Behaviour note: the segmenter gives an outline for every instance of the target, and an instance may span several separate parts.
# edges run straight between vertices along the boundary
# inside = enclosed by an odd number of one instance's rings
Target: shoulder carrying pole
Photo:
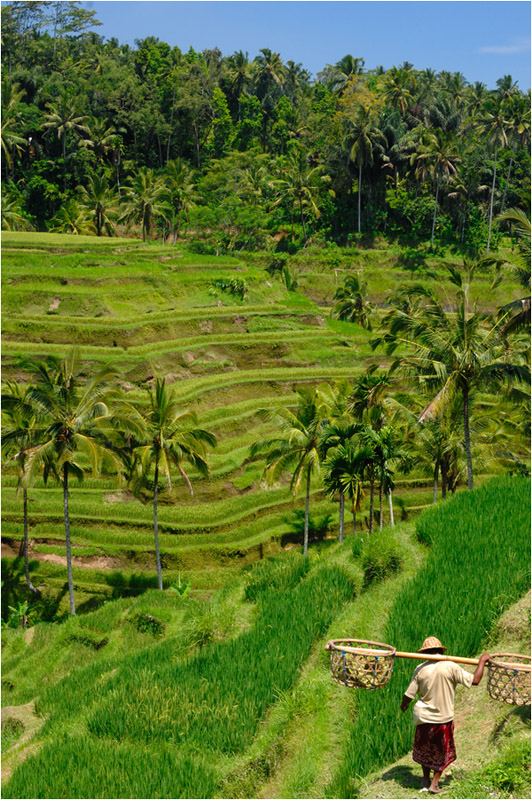
[[[415,659],[421,661],[450,661],[456,663],[478,666],[480,660],[471,658],[407,652],[396,651],[376,650],[365,648],[352,647],[339,644],[339,649],[348,653],[379,657],[387,655],[393,655],[400,658]],[[531,668],[529,665],[503,662],[505,667],[511,669],[518,669],[524,672],[530,672]]]

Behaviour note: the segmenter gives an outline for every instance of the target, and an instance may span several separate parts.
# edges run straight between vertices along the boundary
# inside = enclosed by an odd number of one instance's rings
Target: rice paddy
[[[491,473],[477,475],[478,489],[417,515],[432,504],[432,479],[418,466],[396,479],[396,516],[409,520],[355,549],[346,516],[346,542],[338,545],[338,505],[327,498],[317,477],[311,485],[311,512],[315,519],[331,515],[326,539],[311,543],[309,560],[300,557],[292,524],[304,501],[290,493],[288,474],[272,487],[263,483],[263,463],[250,458],[250,445],[273,432],[257,415],[260,408],[296,405],[296,387],[357,376],[372,363],[384,367],[389,361],[369,348],[370,334],[355,324],[330,319],[330,306],[340,275],[312,251],[293,259],[300,287],[297,296],[263,269],[259,257],[216,258],[135,242],[52,235],[6,233],[3,240],[3,378],[28,379],[15,360],[17,355],[65,355],[74,341],[79,344],[86,374],[104,362],[114,365],[127,398],[139,405],[147,404],[147,388],[155,373],[166,374],[184,406],[194,408],[203,427],[216,433],[219,445],[210,455],[211,477],[205,481],[192,469],[193,497],[175,471],[172,490],[160,495],[159,530],[165,592],[156,591],[152,505],[141,503],[109,473],[90,477],[69,487],[74,587],[79,617],[65,620],[67,605],[62,489],[39,478],[29,490],[30,571],[33,583],[44,591],[38,614],[62,624],[37,623],[29,640],[21,630],[4,631],[3,703],[18,706],[35,701],[44,726],[33,738],[30,756],[19,767],[18,734],[6,746],[11,777],[3,788],[4,797],[140,797],[355,796],[357,776],[396,757],[410,744],[408,726],[391,733],[390,714],[406,677],[398,670],[383,693],[349,697],[330,681],[323,645],[328,638],[356,634],[418,649],[419,619],[461,652],[477,653],[498,614],[526,590],[528,545],[523,538],[526,482],[516,478],[487,483]],[[13,464],[5,464],[2,500],[3,610],[22,586],[22,501]],[[404,277],[393,249],[355,252],[342,266],[363,268],[375,301]],[[214,288],[217,279],[245,278],[250,291],[242,303]],[[504,508],[522,508],[512,521],[512,536],[505,535]],[[479,600],[463,614],[466,580]],[[485,284],[480,303],[494,303],[499,295]],[[367,525],[368,497],[358,518],[361,529]],[[503,292],[518,295],[519,288],[506,283]],[[443,277],[443,259],[431,265]],[[473,570],[480,560],[486,568],[479,576]],[[453,595],[447,588],[454,580],[460,588]],[[450,291],[441,280],[437,291]]]

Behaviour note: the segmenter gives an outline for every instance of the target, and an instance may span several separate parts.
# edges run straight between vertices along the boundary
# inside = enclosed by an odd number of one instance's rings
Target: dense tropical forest
[[[462,74],[418,69],[408,62],[390,68],[365,69],[364,57],[346,55],[311,78],[306,68],[264,47],[253,59],[244,50],[224,55],[218,49],[184,52],[152,37],[136,41],[135,48],[98,36],[97,12],[84,10],[79,3],[11,2],[2,8],[2,79],[3,227],[9,229],[124,235],[132,224],[146,236],[171,240],[186,233],[206,252],[266,249],[292,252],[307,243],[349,245],[380,235],[455,245],[468,249],[491,248],[500,236],[492,217],[508,208],[528,209],[530,190],[530,97],[505,74],[490,91],[482,82],[470,84]]]
[[[530,98],[505,74],[492,90],[457,73],[418,70],[411,64],[368,70],[362,57],[344,56],[315,75],[266,48],[258,54],[182,51],[149,36],[131,47],[99,36],[97,14],[75,2],[6,2],[2,8],[2,795],[15,798],[34,797],[412,797],[420,782],[411,760],[412,720],[397,710],[413,666],[398,659],[389,686],[370,693],[332,683],[325,643],[351,635],[416,651],[427,634],[436,635],[458,656],[530,651]],[[530,706],[503,705],[482,687],[457,699],[458,768],[441,779],[447,797],[529,797]]]

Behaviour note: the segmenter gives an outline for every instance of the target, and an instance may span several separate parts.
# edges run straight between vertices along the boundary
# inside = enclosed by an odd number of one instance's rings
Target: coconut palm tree
[[[349,160],[358,167],[358,233],[361,233],[361,206],[362,184],[362,168],[373,166],[374,156],[374,149],[377,143],[386,144],[386,139],[377,125],[376,115],[370,107],[360,105],[353,119],[349,119],[349,131],[346,139],[350,143]]]
[[[122,220],[133,221],[142,224],[142,237],[144,242],[151,239],[154,217],[161,216],[165,217],[169,214],[168,202],[168,190],[163,178],[156,175],[153,169],[147,168],[140,168],[131,185],[126,191],[125,209],[121,216]]]
[[[525,146],[530,139],[531,127],[530,99],[517,93],[512,93],[505,103],[506,109],[506,114],[509,126],[509,137],[512,143],[512,148],[505,185],[501,202],[501,209],[500,214],[504,212],[505,203],[509,185],[515,152],[518,145]]]
[[[171,209],[171,227],[174,235],[173,244],[175,245],[179,234],[182,216],[187,217],[189,211],[196,203],[199,198],[195,186],[195,171],[188,166],[185,162],[180,159],[176,159],[168,163],[166,168],[167,176],[167,183],[169,190],[169,205]]]
[[[19,105],[26,92],[20,88],[19,83],[11,84],[6,78],[2,82],[2,91],[1,95],[2,105],[1,138],[1,145],[2,153],[5,159],[7,175],[12,165],[14,170],[13,157],[15,153],[20,155],[23,148],[27,145],[27,141],[14,131],[19,115]]]
[[[329,494],[333,499],[338,493],[340,506],[339,513],[339,541],[343,541],[344,524],[345,484],[345,476],[349,471],[352,460],[353,440],[359,429],[358,425],[341,418],[337,420],[333,418],[330,422],[324,424],[319,444],[320,457],[324,465],[324,485]]]
[[[394,66],[385,73],[380,82],[380,89],[387,103],[393,107],[400,109],[401,116],[405,117],[406,111],[409,105],[414,99],[414,92],[417,82],[416,78],[412,70]]]
[[[272,482],[280,478],[287,469],[292,472],[290,487],[294,498],[297,493],[303,480],[305,481],[304,557],[308,551],[308,544],[310,489],[312,473],[320,473],[320,440],[322,424],[325,412],[317,389],[301,388],[297,390],[298,405],[294,413],[288,407],[277,410],[261,409],[258,413],[259,418],[273,423],[280,433],[278,437],[256,442],[251,446],[250,454],[253,458],[264,455],[266,459],[264,474],[267,480]]]
[[[168,488],[172,487],[171,467],[175,467],[185,481],[191,494],[193,494],[192,484],[183,466],[186,462],[195,468],[201,476],[206,476],[210,473],[205,456],[207,447],[216,447],[216,437],[211,433],[198,427],[195,414],[191,411],[182,409],[174,390],[166,385],[165,380],[156,377],[154,389],[149,389],[149,407],[136,422],[140,432],[132,445],[137,467],[135,482],[137,486],[148,484],[153,493],[154,532],[158,588],[163,590],[161,562],[158,533],[158,509],[159,481],[161,473]],[[149,478],[153,468],[153,481]]]
[[[515,231],[519,237],[520,251],[519,263],[514,268],[517,279],[521,286],[530,292],[531,272],[531,221],[521,209],[509,209],[507,212],[498,216],[495,222],[508,221],[515,223]],[[530,330],[531,320],[531,298],[529,293],[527,297],[513,301],[501,307],[498,311],[507,317],[502,331],[504,336],[522,330]]]
[[[105,175],[92,174],[87,177],[87,185],[79,187],[81,207],[90,213],[95,227],[97,236],[100,237],[104,231],[111,237],[114,233],[114,222],[117,217],[118,197]]]
[[[303,240],[307,242],[307,231],[305,223],[305,213],[308,209],[316,219],[321,215],[317,202],[317,198],[323,185],[328,182],[327,176],[323,176],[323,167],[320,165],[312,167],[308,161],[306,152],[298,148],[291,151],[287,159],[286,164],[282,171],[282,178],[274,182],[281,189],[281,195],[277,203],[281,202],[284,197],[288,197],[298,210],[303,231]]]
[[[95,233],[95,228],[88,208],[73,199],[71,199],[64,203],[50,221],[47,229],[52,232],[80,235],[90,235]]]
[[[59,99],[55,103],[49,102],[46,107],[45,121],[42,126],[49,131],[55,130],[61,142],[62,150],[64,177],[64,191],[66,191],[66,168],[67,146],[67,134],[70,132],[80,135],[89,133],[89,127],[85,124],[88,117],[80,112],[78,101],[66,89],[61,92]]]
[[[4,416],[5,422],[2,426],[2,453],[10,460],[15,460],[17,467],[17,480],[18,490],[22,489],[23,501],[23,537],[24,565],[26,584],[31,592],[37,593],[37,589],[33,585],[30,578],[28,556],[28,490],[26,477],[26,463],[28,454],[36,443],[37,425],[37,419],[36,410],[29,396],[30,388],[23,389],[17,382],[7,382],[2,394],[2,412]]]
[[[75,605],[72,572],[69,504],[69,481],[72,476],[81,482],[87,471],[98,474],[105,459],[117,472],[120,468],[118,461],[106,446],[102,435],[104,424],[108,421],[111,411],[110,404],[118,395],[107,383],[116,376],[114,370],[105,366],[86,384],[82,384],[78,352],[74,348],[63,361],[51,356],[43,361],[27,358],[20,358],[19,366],[35,378],[36,384],[28,391],[28,398],[39,414],[42,431],[37,444],[29,451],[26,461],[26,473],[29,486],[40,468],[50,463],[62,482],[68,583],[71,615],[75,615]]]
[[[500,99],[498,102],[493,101],[485,112],[483,116],[479,121],[478,129],[480,134],[486,137],[488,145],[493,148],[494,156],[493,176],[490,199],[488,236],[486,252],[489,253],[491,240],[494,200],[496,182],[498,149],[507,145],[508,141],[508,133],[510,125],[506,117],[506,110],[503,102]]]
[[[425,301],[409,314],[397,308],[389,314],[390,332],[372,342],[373,348],[384,343],[388,354],[392,354],[400,345],[408,349],[409,353],[396,359],[391,368],[391,372],[400,368],[423,386],[438,388],[438,392],[428,404],[420,416],[419,422],[438,416],[456,394],[461,394],[463,405],[463,421],[469,490],[473,488],[473,466],[471,452],[470,417],[474,388],[501,386],[506,382],[530,380],[530,369],[517,351],[513,363],[508,356],[507,343],[502,340],[501,333],[505,318],[495,321],[478,312],[469,310],[469,289],[477,264],[465,262],[464,275],[454,267],[448,267],[450,280],[457,288],[455,306],[450,314],[445,310],[442,302],[432,290],[421,286],[413,287],[411,292]]]
[[[344,517],[345,499],[348,498],[351,502],[351,509],[353,520],[353,534],[357,534],[356,519],[356,513],[361,510],[361,502],[364,496],[362,485],[362,478],[368,452],[363,448],[358,450],[354,443],[348,440],[345,444],[341,444],[337,447],[332,448],[323,464],[324,480],[324,485],[328,495],[332,498],[339,496],[339,541],[343,543],[344,535]]]
[[[349,275],[344,281],[343,286],[338,288],[333,296],[334,307],[331,314],[338,319],[350,322],[355,322],[370,332],[372,329],[370,315],[373,308],[367,299],[367,284],[362,277],[355,275]]]
[[[435,201],[431,235],[431,249],[433,248],[437,214],[439,193],[443,182],[449,182],[452,175],[457,174],[457,165],[462,161],[458,153],[454,135],[447,133],[440,129],[426,133],[423,143],[417,152],[412,155],[411,164],[416,164],[416,173],[428,171],[433,177],[436,187]]]

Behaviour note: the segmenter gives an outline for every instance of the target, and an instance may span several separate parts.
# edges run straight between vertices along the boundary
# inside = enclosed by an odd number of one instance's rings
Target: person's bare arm
[[[485,666],[486,662],[491,658],[491,654],[485,653],[479,658],[479,663],[473,675],[472,685],[478,685],[482,679]]]
[[[404,695],[400,706],[400,710],[404,713],[407,709],[412,701],[412,698],[411,698],[406,695]]]

